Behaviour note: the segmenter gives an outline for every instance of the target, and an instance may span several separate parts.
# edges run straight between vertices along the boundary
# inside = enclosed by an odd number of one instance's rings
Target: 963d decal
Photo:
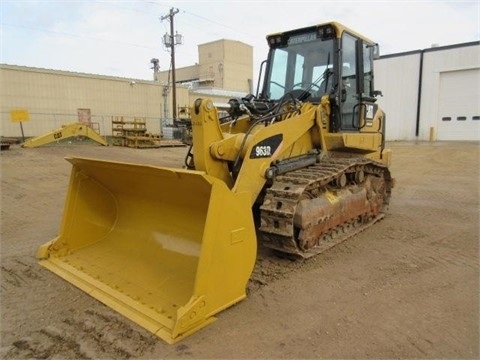
[[[253,146],[250,156],[251,159],[260,158],[267,158],[272,156],[275,152],[283,140],[283,134],[278,134],[271,137],[265,139],[258,143]]]

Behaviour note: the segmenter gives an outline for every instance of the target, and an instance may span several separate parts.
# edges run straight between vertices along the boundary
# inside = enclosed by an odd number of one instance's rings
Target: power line
[[[216,25],[229,29],[238,33],[239,29],[236,29],[224,24],[218,22],[200,15],[192,13],[188,11],[182,10],[183,12],[187,14],[198,18]]]
[[[43,28],[34,27],[22,25],[6,23],[2,23],[1,26],[7,26],[17,28],[21,28],[32,31],[42,32],[65,36],[78,38],[82,39],[91,40],[101,41],[115,43],[123,45],[131,46],[148,49],[152,49],[156,50],[159,48],[150,46],[124,42],[113,40],[105,39],[89,36],[81,35],[70,33],[56,31]]]
[[[118,5],[118,2],[113,2],[103,1],[95,0],[97,1],[92,1],[92,2],[105,6],[109,6],[109,7],[121,9],[139,13],[147,15],[152,15],[152,11],[146,11],[135,8],[127,7]],[[145,4],[149,4],[147,3],[153,4],[153,3],[145,1],[141,1]],[[166,6],[159,4],[155,4],[163,7],[167,7]]]

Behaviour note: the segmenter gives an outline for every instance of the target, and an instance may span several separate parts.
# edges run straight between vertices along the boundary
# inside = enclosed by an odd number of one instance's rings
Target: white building
[[[383,92],[384,97],[380,97],[378,102],[387,114],[387,140],[480,140],[480,41],[466,43],[414,51],[383,56],[375,61],[375,87]]]

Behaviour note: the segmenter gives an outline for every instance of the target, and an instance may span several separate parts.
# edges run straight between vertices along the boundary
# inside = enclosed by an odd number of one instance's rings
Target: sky
[[[170,69],[170,51],[162,43],[163,35],[170,32],[170,21],[164,18],[171,10],[178,11],[174,16],[174,28],[183,38],[182,44],[175,47],[175,63],[177,68],[193,65],[198,61],[198,45],[222,39],[237,40],[252,46],[254,55],[254,83],[258,75],[260,63],[266,59],[268,50],[266,40],[267,34],[333,21],[337,21],[379,43],[381,55],[391,54],[429,48],[434,44],[443,46],[480,40],[480,0],[432,1],[341,1],[302,0],[250,1],[216,0],[206,1],[112,0],[108,1],[94,0],[52,0],[48,1],[0,0],[0,63],[147,80],[153,80],[151,58],[158,58],[161,71]]]

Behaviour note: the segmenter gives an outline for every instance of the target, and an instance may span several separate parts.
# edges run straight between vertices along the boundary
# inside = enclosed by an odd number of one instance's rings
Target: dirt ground
[[[48,146],[35,149],[24,149],[16,145],[1,153],[1,338],[0,357],[4,359],[43,359],[274,358],[372,358],[479,359],[479,178],[480,156],[479,143],[389,143],[394,152],[391,170],[396,182],[388,215],[372,227],[326,252],[306,261],[294,261],[278,258],[266,251],[262,251],[248,287],[247,299],[218,314],[216,322],[175,345],[169,345],[37,264],[35,253],[40,245],[56,236],[61,219],[71,166],[63,157],[70,155],[181,167],[187,148],[135,149],[72,144]]]

